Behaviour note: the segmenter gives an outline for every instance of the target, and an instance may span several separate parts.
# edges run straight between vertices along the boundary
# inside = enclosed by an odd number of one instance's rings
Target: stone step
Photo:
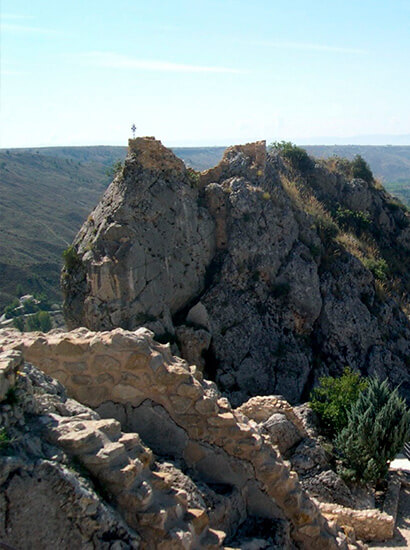
[[[196,535],[200,535],[208,528],[209,524],[209,517],[205,510],[196,508],[189,508],[186,513],[185,516],[186,521],[191,525]]]
[[[57,443],[69,452],[75,455],[80,455],[92,453],[97,453],[104,445],[101,434],[90,429],[85,429],[76,431],[74,430],[57,435]]]

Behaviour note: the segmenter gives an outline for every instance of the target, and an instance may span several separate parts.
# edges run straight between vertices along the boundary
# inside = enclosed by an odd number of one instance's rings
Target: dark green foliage
[[[24,302],[23,309],[25,314],[35,313],[39,308],[38,304],[35,303],[33,299],[32,301],[31,299]]]
[[[35,293],[35,298],[39,301],[38,308],[43,311],[48,311],[51,307],[51,302],[48,298],[44,293],[37,293],[36,295]]]
[[[11,442],[10,438],[9,437],[5,428],[3,427],[4,428],[0,428],[0,454],[3,454]]]
[[[117,160],[108,168],[107,168],[105,173],[107,177],[111,178],[115,177],[118,173],[122,171],[123,167],[123,163],[121,160]]]
[[[388,469],[388,464],[402,448],[409,434],[410,415],[405,402],[399,395],[396,387],[392,392],[387,382],[374,378],[369,381],[367,389],[361,393],[349,412],[347,425],[337,437],[335,441],[336,447],[341,451],[344,464],[349,475],[360,481],[375,483],[386,476]]]
[[[368,164],[361,155],[356,155],[351,163],[351,174],[353,178],[359,178],[369,183],[371,183],[375,180]]]
[[[348,422],[348,412],[352,406],[357,400],[362,391],[367,387],[368,381],[358,373],[353,371],[350,367],[346,367],[343,372],[342,376],[338,377],[324,376],[319,379],[319,386],[312,391],[310,405],[312,409],[318,416],[323,433],[332,438],[344,428]]]
[[[62,255],[64,260],[65,266],[65,268],[69,271],[71,271],[78,267],[81,263],[81,260],[77,252],[76,248],[72,245],[71,244],[68,248],[63,251]]]
[[[3,312],[4,312],[6,318],[9,319],[18,315],[20,314],[16,310],[16,308],[20,306],[20,302],[16,297],[9,305],[5,307]]]
[[[200,179],[200,172],[198,172],[195,170],[191,168],[187,168],[187,173],[190,184],[194,187],[198,187]]]
[[[16,287],[16,295],[19,299],[24,293],[23,287],[19,282]]]
[[[282,141],[280,142],[273,142],[270,146],[270,148],[278,150],[281,154],[284,159],[288,161],[291,166],[295,169],[303,172],[307,171],[313,167],[313,163],[305,149],[297,146],[291,142]]]
[[[23,317],[19,316],[20,317],[15,317],[13,321],[13,326],[22,332],[24,331],[25,323]]]
[[[316,218],[315,223],[319,236],[322,242],[326,245],[332,244],[333,239],[337,236],[339,232],[339,228],[337,224],[333,220],[333,219],[327,216],[318,215]]]
[[[361,233],[371,228],[371,221],[370,217],[368,213],[364,211],[353,211],[349,209],[343,208],[339,206],[335,214],[336,219],[339,225],[346,229],[353,229],[357,233]]]
[[[364,265],[370,270],[375,278],[383,282],[387,280],[389,275],[389,266],[384,258],[376,259],[372,258],[368,258],[363,261]]]
[[[49,313],[45,311],[40,311],[33,315],[27,318],[27,327],[29,331],[38,331],[47,332],[52,329],[52,325],[51,318]]]

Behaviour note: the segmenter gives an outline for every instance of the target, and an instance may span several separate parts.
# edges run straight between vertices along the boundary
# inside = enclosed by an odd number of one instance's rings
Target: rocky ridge
[[[320,163],[310,162],[310,167],[302,171],[291,166],[277,151],[267,152],[264,142],[228,148],[219,166],[199,174],[192,171],[152,137],[131,140],[124,170],[117,176],[74,240],[72,262],[63,270],[62,279],[68,327],[86,326],[94,330],[145,326],[154,331],[157,339],[174,343],[174,351],[202,368],[235,406],[255,395],[281,394],[292,404],[304,399],[321,374],[338,374],[347,364],[365,374],[387,377],[410,399],[410,325],[406,310],[410,265],[410,229],[408,214],[372,183],[349,177]],[[380,266],[396,275],[396,287],[386,293]]]

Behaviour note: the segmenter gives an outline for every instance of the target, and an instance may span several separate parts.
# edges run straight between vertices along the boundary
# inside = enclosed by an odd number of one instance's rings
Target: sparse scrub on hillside
[[[198,187],[200,179],[200,172],[197,171],[192,168],[188,167],[190,168],[187,168],[187,173],[189,181],[192,187]]]
[[[77,252],[76,248],[72,245],[71,245],[66,249],[64,250],[62,254],[64,261],[65,268],[69,271],[74,270],[81,262],[81,260]]]
[[[360,234],[370,229],[372,223],[368,212],[359,210],[360,211],[355,211],[339,206],[334,214],[338,224],[345,229],[353,228],[355,232]]]
[[[365,259],[373,258],[377,258],[380,253],[376,243],[369,235],[359,237],[348,231],[343,231],[337,236],[336,241],[345,248],[348,252],[356,257],[363,263]]]
[[[387,281],[389,274],[389,268],[387,263],[384,258],[365,258],[363,261],[364,265],[370,270],[375,278],[382,282]]]
[[[107,168],[105,173],[107,177],[112,178],[113,178],[119,173],[120,173],[123,168],[123,163],[121,160],[117,160],[108,168]]]
[[[352,160],[335,155],[333,155],[326,159],[322,159],[321,163],[326,166],[329,170],[343,174],[346,178],[355,178],[362,179],[368,183],[373,184],[375,183],[373,174],[368,164],[361,155],[357,154]]]
[[[307,153],[306,150],[296,145],[291,142],[285,141],[278,142],[273,142],[268,148],[279,151],[281,155],[291,166],[293,168],[302,172],[302,173],[310,170],[313,166],[313,162]]]
[[[320,159],[320,163],[328,168],[331,172],[338,172],[349,178],[351,175],[351,162],[347,158],[341,157],[335,154],[325,159]]]
[[[282,178],[282,185],[293,203],[297,208],[310,214],[314,220],[319,236],[324,243],[328,243],[338,235],[340,231],[340,228],[324,205],[314,195],[309,188],[305,187],[298,183],[291,181],[286,178]]]

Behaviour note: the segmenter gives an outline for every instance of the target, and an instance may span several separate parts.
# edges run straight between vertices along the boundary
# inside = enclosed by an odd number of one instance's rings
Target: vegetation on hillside
[[[303,173],[313,167],[313,163],[312,160],[307,153],[306,150],[288,141],[282,141],[280,142],[274,142],[268,147],[272,150],[278,151],[285,160],[288,161],[291,167]]]
[[[312,391],[310,404],[312,409],[318,416],[322,432],[328,437],[332,439],[346,427],[348,423],[348,414],[352,406],[357,400],[360,393],[368,386],[368,380],[347,366],[340,377],[324,376],[319,379],[319,385]]]
[[[346,367],[341,377],[324,376],[320,379],[319,386],[312,391],[310,405],[318,416],[321,433],[332,441],[334,446],[334,454],[338,459],[338,467],[341,474],[348,479],[375,484],[386,476],[389,463],[401,450],[409,435],[410,421],[410,413],[403,398],[399,396],[398,389],[391,390],[388,383],[377,378],[366,378]]]

